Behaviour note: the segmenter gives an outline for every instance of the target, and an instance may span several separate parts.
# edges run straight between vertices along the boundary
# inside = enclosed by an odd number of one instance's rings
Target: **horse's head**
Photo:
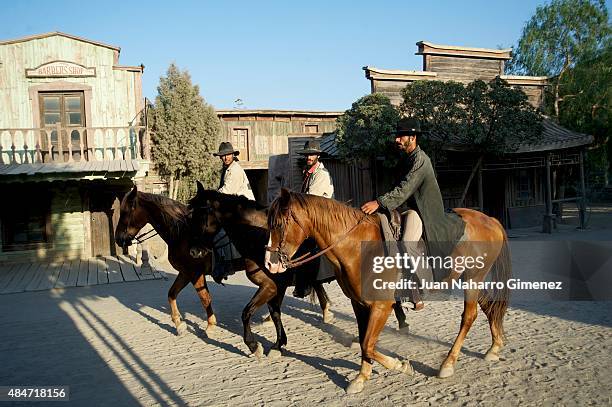
[[[267,269],[272,273],[280,273],[285,271],[288,267],[290,260],[295,254],[300,245],[308,238],[308,231],[303,223],[299,220],[299,216],[303,213],[303,209],[291,192],[282,187],[280,196],[271,204],[268,214],[268,225],[270,233],[270,241],[266,249],[265,264]]]
[[[194,257],[202,257],[205,251],[210,251],[214,246],[214,239],[220,230],[221,226],[219,219],[220,214],[218,212],[219,206],[219,202],[217,198],[218,192],[211,190],[206,190],[201,183],[197,180],[197,193],[189,202],[189,207],[191,211],[191,229],[189,235],[190,254]]]
[[[124,248],[130,245],[136,235],[148,222],[148,218],[146,212],[139,203],[137,187],[135,185],[132,190],[126,194],[122,200],[120,207],[120,217],[115,232],[115,241],[119,246]]]

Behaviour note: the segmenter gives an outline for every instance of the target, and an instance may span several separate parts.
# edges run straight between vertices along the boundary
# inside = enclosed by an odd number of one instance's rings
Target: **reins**
[[[288,269],[297,267],[307,263],[325,254],[347,238],[349,234],[353,232],[361,223],[366,218],[367,214],[364,213],[357,223],[348,230],[336,241],[324,249],[312,255],[309,252],[293,260],[288,259],[287,254],[283,252],[279,242],[279,247],[275,249],[268,246],[266,246],[266,250],[274,253],[278,253],[284,267]],[[297,219],[292,211],[290,211],[290,215],[307,236],[308,236],[304,228]],[[284,242],[284,230],[281,242]],[[287,216],[288,221],[289,216]]]

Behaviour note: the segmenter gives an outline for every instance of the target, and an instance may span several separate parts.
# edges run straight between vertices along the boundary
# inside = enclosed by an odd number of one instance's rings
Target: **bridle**
[[[367,215],[364,213],[357,223],[344,233],[340,238],[324,249],[319,251],[313,255],[309,252],[297,258],[292,260],[284,249],[285,245],[285,228],[288,224],[291,217],[302,230],[306,236],[307,239],[310,235],[302,225],[290,207],[287,214],[280,226],[281,238],[278,247],[274,248],[267,246],[265,247],[266,251],[277,254],[281,265],[286,269],[298,267],[315,259],[323,255],[332,249],[340,243],[353,231],[360,225]]]
[[[153,228],[146,232],[140,234],[129,240],[131,241],[136,240],[138,244],[142,244],[143,242],[152,238],[158,235],[158,233],[155,228]],[[134,209],[135,211],[135,202],[131,207],[130,215],[129,216],[127,221],[126,232],[128,231],[131,225]]]
[[[208,217],[212,214],[215,218],[219,224],[222,224],[218,217],[216,212],[212,206],[208,205],[200,206],[196,208],[203,210],[205,214],[205,221],[204,226],[207,230],[209,224],[208,221]],[[229,241],[219,246],[217,246],[218,243],[227,237],[227,233],[226,233],[213,240],[212,245],[212,250],[218,250],[225,247],[230,245],[232,243]]]

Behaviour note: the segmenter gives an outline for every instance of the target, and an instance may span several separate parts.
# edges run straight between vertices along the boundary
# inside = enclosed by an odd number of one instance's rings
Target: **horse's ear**
[[[280,196],[279,199],[280,207],[283,208],[287,208],[289,205],[291,198],[291,194],[289,190],[285,188],[281,188]]]
[[[197,182],[196,180],[197,186],[197,194],[201,194],[204,193],[205,189],[201,182],[198,180]]]
[[[128,201],[132,201],[136,198],[138,190],[136,185],[134,185],[134,186],[130,192],[128,193],[127,198]]]

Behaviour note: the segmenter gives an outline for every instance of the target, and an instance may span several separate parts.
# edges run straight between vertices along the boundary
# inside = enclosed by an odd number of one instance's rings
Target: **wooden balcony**
[[[84,161],[143,160],[150,160],[150,140],[148,130],[143,126],[115,127],[62,127],[58,125],[54,127],[40,128],[22,128],[0,129],[0,164],[66,163]]]

